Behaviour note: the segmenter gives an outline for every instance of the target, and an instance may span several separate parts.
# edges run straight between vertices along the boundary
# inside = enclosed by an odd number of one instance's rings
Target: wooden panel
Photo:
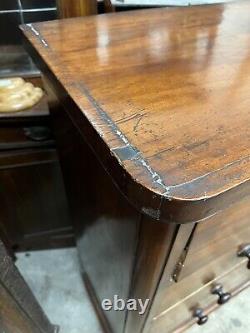
[[[140,219],[140,213],[133,208],[115,186],[112,181],[110,176],[106,173],[93,153],[74,126],[66,111],[60,108],[51,108],[55,131],[55,135],[58,142],[59,153],[73,222],[77,240],[77,246],[82,266],[83,276],[92,300],[95,304],[103,325],[110,331],[118,333],[124,330],[126,311],[110,311],[102,312],[101,303],[104,298],[113,299],[115,294],[124,299],[129,297],[131,278],[135,257]]]
[[[231,292],[232,296],[236,295],[244,287],[250,286],[250,271],[247,267],[247,260],[245,259],[224,275],[218,277],[214,280],[204,285],[201,289],[197,289],[194,293],[188,295],[182,299],[183,293],[189,283],[191,285],[195,275],[193,275],[176,284],[166,291],[164,297],[174,300],[174,303],[171,307],[167,308],[161,313],[155,316],[152,322],[148,324],[147,330],[144,332],[170,333],[178,328],[177,332],[182,332],[190,325],[194,324],[197,320],[193,318],[193,312],[195,308],[200,307],[205,310],[205,314],[207,314],[218,307],[217,300],[217,296],[211,294],[211,290],[214,284],[218,283],[222,284],[225,292]],[[225,303],[223,306],[227,306]]]
[[[10,333],[41,333],[42,331],[37,328],[22,311],[19,307],[17,303],[16,303],[8,292],[0,282],[0,315],[1,313],[0,321],[0,328],[1,332]]]
[[[23,279],[14,265],[11,258],[7,254],[7,253],[0,239],[0,331],[6,333],[49,333],[58,332],[55,326],[51,325],[33,295],[31,291]]]
[[[203,268],[207,270],[208,275],[213,276],[217,276],[222,274],[236,264],[239,259],[236,255],[240,246],[250,243],[250,196],[246,196],[241,202],[209,219],[206,223],[202,223],[198,224],[195,230],[193,239],[190,246],[184,265],[180,275],[180,279],[190,275],[194,272]]]
[[[64,187],[57,155],[55,149],[55,144],[52,133],[50,120],[48,109],[47,97],[46,96],[35,106],[25,111],[6,114],[0,114],[0,179],[1,183],[0,194],[1,201],[3,205],[0,214],[0,228],[8,244],[12,245],[15,250],[37,249],[66,246],[70,246],[75,245],[73,231],[69,216]],[[41,78],[28,78],[26,79],[36,85],[42,86]]]
[[[60,169],[55,150],[40,150],[23,150],[0,153],[0,199],[1,203],[0,222],[4,230],[10,244],[17,250],[47,248],[72,245],[74,244],[74,237],[68,211],[68,206],[65,197],[65,192]]]
[[[54,147],[54,141],[52,138],[52,132],[50,135],[49,127],[44,128],[48,131],[48,137],[43,140],[34,140],[26,134],[29,129],[33,130],[39,129],[38,125],[30,127],[21,124],[17,124],[12,126],[0,126],[0,152],[4,150],[15,149],[19,149],[41,147]]]
[[[194,6],[187,8],[156,9],[49,22],[21,27],[32,46],[28,46],[42,69],[60,85],[63,99],[68,98],[75,107],[70,113],[75,122],[84,123],[88,131],[93,131],[93,138],[89,138],[89,144],[106,145],[101,157],[105,163],[110,150],[114,158],[111,164],[105,165],[111,174],[114,167],[121,173],[118,184],[121,189],[126,175],[128,187],[134,190],[125,194],[133,204],[146,211],[150,216],[163,220],[184,223],[203,219],[234,203],[249,191],[250,168],[249,89],[250,52],[249,41],[250,21],[248,13],[250,8],[248,0],[228,4],[204,6]],[[68,38],[69,31],[75,38]]]
[[[128,297],[135,299],[141,299],[144,301],[148,298],[150,301],[145,313],[142,316],[135,311],[130,311],[127,316],[126,329],[127,333],[133,332],[134,333],[140,332],[147,317],[154,300],[155,293],[165,264],[169,257],[170,250],[174,241],[178,227],[173,224],[159,223],[155,224],[155,221],[146,216],[142,216],[139,234],[138,246],[137,247],[134,271],[132,278],[130,296]]]

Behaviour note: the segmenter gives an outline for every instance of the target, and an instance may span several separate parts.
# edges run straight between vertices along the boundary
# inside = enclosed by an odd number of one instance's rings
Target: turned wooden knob
[[[238,256],[241,257],[247,257],[249,259],[248,261],[247,268],[250,269],[250,248],[250,244],[248,244],[246,245],[241,247],[238,253]]]
[[[217,284],[212,288],[211,293],[217,295],[218,295],[218,299],[217,303],[221,305],[224,304],[229,301],[231,297],[231,293],[227,292],[225,292],[224,293],[223,288],[221,284]]]
[[[205,313],[204,315],[204,310],[200,308],[198,308],[194,310],[193,317],[197,318],[198,319],[197,322],[198,325],[203,325],[208,321],[208,317]]]

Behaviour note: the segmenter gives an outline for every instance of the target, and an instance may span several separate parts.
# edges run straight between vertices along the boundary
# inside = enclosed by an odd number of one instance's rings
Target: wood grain
[[[246,259],[239,259],[236,254],[236,242],[229,233],[237,232],[242,241],[247,241],[248,234],[247,213],[248,201],[241,205],[240,200],[247,200],[250,192],[249,99],[250,35],[249,2],[244,1],[233,4],[172,9],[159,9],[72,19],[22,26],[25,37],[25,46],[43,73],[47,91],[51,93],[50,108],[55,126],[55,133],[76,232],[78,249],[84,269],[84,277],[100,310],[100,301],[104,297],[116,294],[152,299],[149,310],[143,317],[128,314],[118,315],[112,312],[103,314],[111,332],[146,332],[149,324],[177,302],[181,302],[206,284],[226,275],[225,282],[230,282],[230,273],[236,264],[245,269]],[[209,256],[210,243],[218,239],[215,233],[225,228],[225,237],[220,237],[222,249],[215,246],[219,256]],[[190,264],[181,271],[179,282],[174,282],[173,271],[183,257]],[[207,257],[216,267],[226,265],[225,271],[218,269],[208,281],[209,267]],[[245,283],[249,275],[232,280],[232,288]],[[190,248],[195,262],[186,251]],[[182,318],[173,324],[180,325]],[[229,256],[225,255],[230,246]],[[185,225],[178,224],[192,222]]]
[[[143,206],[152,217],[175,221],[186,222],[201,219],[214,213],[221,207],[236,201],[242,195],[242,191],[249,191],[250,166],[249,125],[250,116],[249,111],[250,57],[249,38],[250,34],[249,2],[245,1],[232,4],[171,9],[157,9],[64,20],[21,26],[32,46],[30,50],[35,60],[56,80],[64,95],[69,94],[69,103],[75,104],[77,108],[71,115],[81,128],[83,120],[92,129],[97,141],[102,141],[115,158],[112,162],[118,165],[121,174],[126,174],[134,193],[138,192],[136,199],[129,192],[125,193],[141,210]],[[213,204],[215,196],[218,206]],[[69,31],[74,38],[69,38]],[[113,165],[106,165],[110,170]],[[154,206],[151,202],[154,197]],[[230,192],[234,192],[233,198]]]
[[[211,218],[205,223],[198,224],[195,230],[192,241],[189,248],[188,254],[186,258],[184,267],[179,277],[181,279],[192,274],[196,270],[204,269],[203,277],[207,279],[211,279],[211,277],[218,276],[238,263],[240,259],[237,255],[237,253],[242,245],[250,243],[250,225],[249,221],[250,211],[250,197],[248,196],[236,205]]]
[[[122,332],[125,324],[126,311],[103,311],[100,304],[104,298],[112,299],[115,294],[124,299],[129,297],[131,278],[134,263],[140,217],[140,213],[131,206],[114,185],[111,178],[102,167],[91,150],[75,128],[66,112],[60,107],[51,109],[54,124],[55,134],[58,141],[59,155],[61,164],[72,217],[83,276],[89,292],[99,308],[102,322],[109,327],[108,332]],[[80,180],[78,176],[82,171],[85,177]]]

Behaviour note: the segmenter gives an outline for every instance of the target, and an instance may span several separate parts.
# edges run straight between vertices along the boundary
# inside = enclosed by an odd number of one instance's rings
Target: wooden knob
[[[205,313],[204,315],[204,310],[200,308],[198,308],[194,310],[193,317],[197,318],[198,319],[197,322],[198,325],[203,325],[208,321],[208,317]]]
[[[232,295],[228,292],[224,292],[223,289],[222,285],[221,284],[217,284],[212,288],[211,293],[217,295],[218,295],[218,299],[217,303],[221,305],[224,304],[230,300],[231,296]]]
[[[238,256],[241,257],[247,257],[249,259],[248,261],[247,268],[250,269],[250,248],[250,244],[246,244],[248,245],[241,246],[239,251],[238,252]]]

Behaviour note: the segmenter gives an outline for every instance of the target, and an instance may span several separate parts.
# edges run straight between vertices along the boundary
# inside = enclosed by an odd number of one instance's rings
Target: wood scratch
[[[117,125],[118,124],[119,124],[133,119],[138,117],[139,116],[141,115],[137,113],[134,114],[131,114],[133,115],[127,117],[121,118],[115,121]]]
[[[145,114],[138,114],[138,121],[137,119],[135,126],[134,124],[133,130],[134,132],[138,130],[137,129],[141,121]]]

